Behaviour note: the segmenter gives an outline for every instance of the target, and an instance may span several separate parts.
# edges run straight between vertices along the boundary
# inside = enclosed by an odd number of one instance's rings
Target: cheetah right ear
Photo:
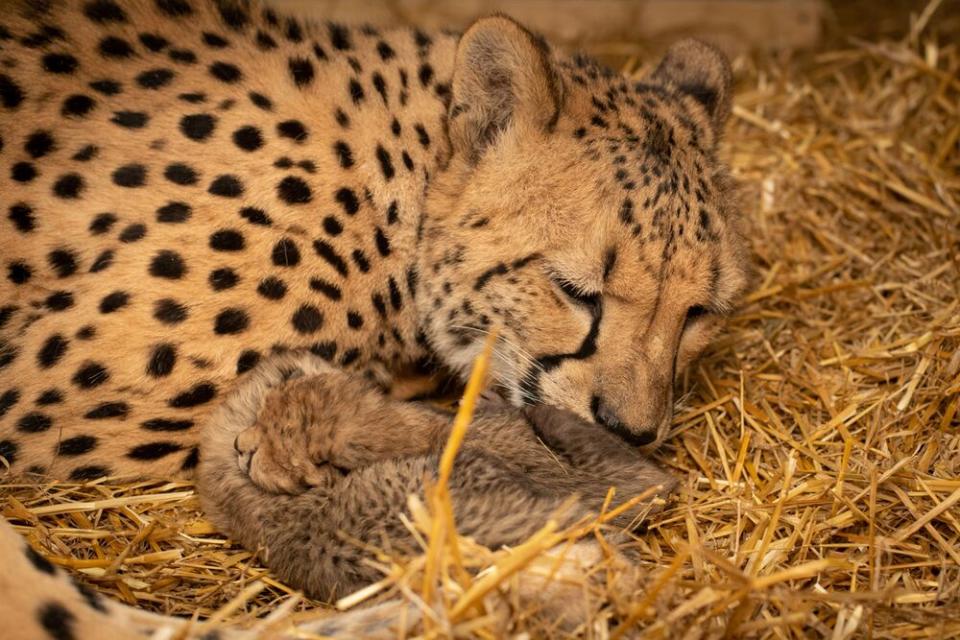
[[[550,61],[550,50],[545,42],[508,17],[497,15],[476,21],[461,37],[456,51],[452,85],[452,98],[449,116],[449,130],[454,152],[465,156],[471,164],[475,164],[486,148],[496,140],[500,133],[512,126],[529,127],[540,132],[550,130],[559,116],[563,84]]]
[[[703,106],[715,131],[722,129],[731,111],[732,89],[732,73],[730,64],[726,56],[716,47],[696,39],[684,39],[672,45],[650,77],[653,81],[665,84],[693,97]]]

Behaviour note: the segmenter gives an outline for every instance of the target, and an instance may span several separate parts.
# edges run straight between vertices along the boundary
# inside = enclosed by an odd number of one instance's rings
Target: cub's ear
[[[476,163],[486,148],[509,126],[526,127],[541,131],[550,129],[558,119],[562,96],[562,83],[550,60],[550,51],[545,43],[512,19],[498,15],[476,21],[461,37],[456,51],[452,84],[452,98],[449,116],[449,130],[454,152],[462,154],[472,163]]]
[[[673,44],[650,77],[651,81],[670,86],[681,92],[691,95],[702,104],[711,120],[715,130],[719,131],[725,123],[730,113],[732,96],[732,71],[727,57],[717,48],[698,40],[686,39]]]

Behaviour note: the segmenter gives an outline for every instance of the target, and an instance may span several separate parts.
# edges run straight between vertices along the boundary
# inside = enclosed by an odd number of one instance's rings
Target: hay
[[[409,601],[425,622],[412,627],[411,635],[496,637],[507,632],[537,637],[570,634],[523,596],[522,573],[556,574],[588,603],[587,621],[576,631],[590,637],[722,638],[853,637],[899,638],[960,637],[960,176],[960,49],[924,40],[919,26],[903,41],[854,42],[799,59],[771,61],[753,57],[736,61],[739,86],[726,152],[740,182],[758,271],[756,285],[726,335],[687,376],[670,443],[658,456],[683,483],[665,511],[630,545],[636,570],[605,551],[594,566],[566,572],[545,550],[558,544],[562,554],[572,533],[585,534],[607,548],[600,523],[582,523],[574,533],[550,525],[516,549],[494,552],[453,535],[447,511],[412,501],[409,525],[423,540],[425,554],[407,559],[377,554],[385,579],[340,604],[344,607],[375,596]],[[185,482],[3,485],[4,516],[53,562],[78,572],[84,581],[120,601],[154,611],[246,625],[284,605],[296,620],[321,603],[306,602],[266,573],[256,556],[222,539],[201,517],[193,487]],[[618,61],[635,70],[638,60]]]

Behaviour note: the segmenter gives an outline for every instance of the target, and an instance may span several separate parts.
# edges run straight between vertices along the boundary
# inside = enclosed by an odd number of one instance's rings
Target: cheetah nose
[[[640,447],[652,444],[657,438],[657,430],[655,426],[638,429],[631,429],[601,398],[593,397],[591,407],[595,420],[609,431],[633,446]]]

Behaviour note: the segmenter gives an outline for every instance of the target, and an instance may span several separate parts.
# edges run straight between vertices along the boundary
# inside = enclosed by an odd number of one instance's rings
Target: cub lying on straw
[[[219,409],[206,430],[199,474],[200,493],[207,515],[250,549],[263,548],[265,562],[283,579],[317,598],[340,597],[382,577],[382,573],[364,561],[371,548],[388,542],[395,552],[417,551],[417,543],[401,520],[409,495],[422,493],[425,481],[436,477],[440,451],[447,440],[450,417],[425,405],[390,400],[381,390],[312,356],[288,354],[265,361]],[[674,485],[674,480],[628,444],[568,412],[541,405],[520,410],[506,407],[481,413],[472,423],[455,462],[449,484],[458,529],[489,547],[518,543],[539,530],[552,515],[559,513],[564,526],[598,509],[612,485],[623,498],[639,495],[655,487],[665,496]],[[287,433],[308,432],[308,440],[286,450],[259,446],[251,457],[249,444],[236,444],[259,439],[266,423]],[[276,488],[298,495],[263,491],[248,474],[253,456],[273,478],[307,476],[312,487],[283,484]],[[629,525],[636,512],[626,512],[614,524]],[[368,428],[371,423],[389,425],[393,431],[375,432]],[[329,412],[330,398],[337,398],[341,411]],[[313,464],[321,455],[326,461],[318,467]]]

